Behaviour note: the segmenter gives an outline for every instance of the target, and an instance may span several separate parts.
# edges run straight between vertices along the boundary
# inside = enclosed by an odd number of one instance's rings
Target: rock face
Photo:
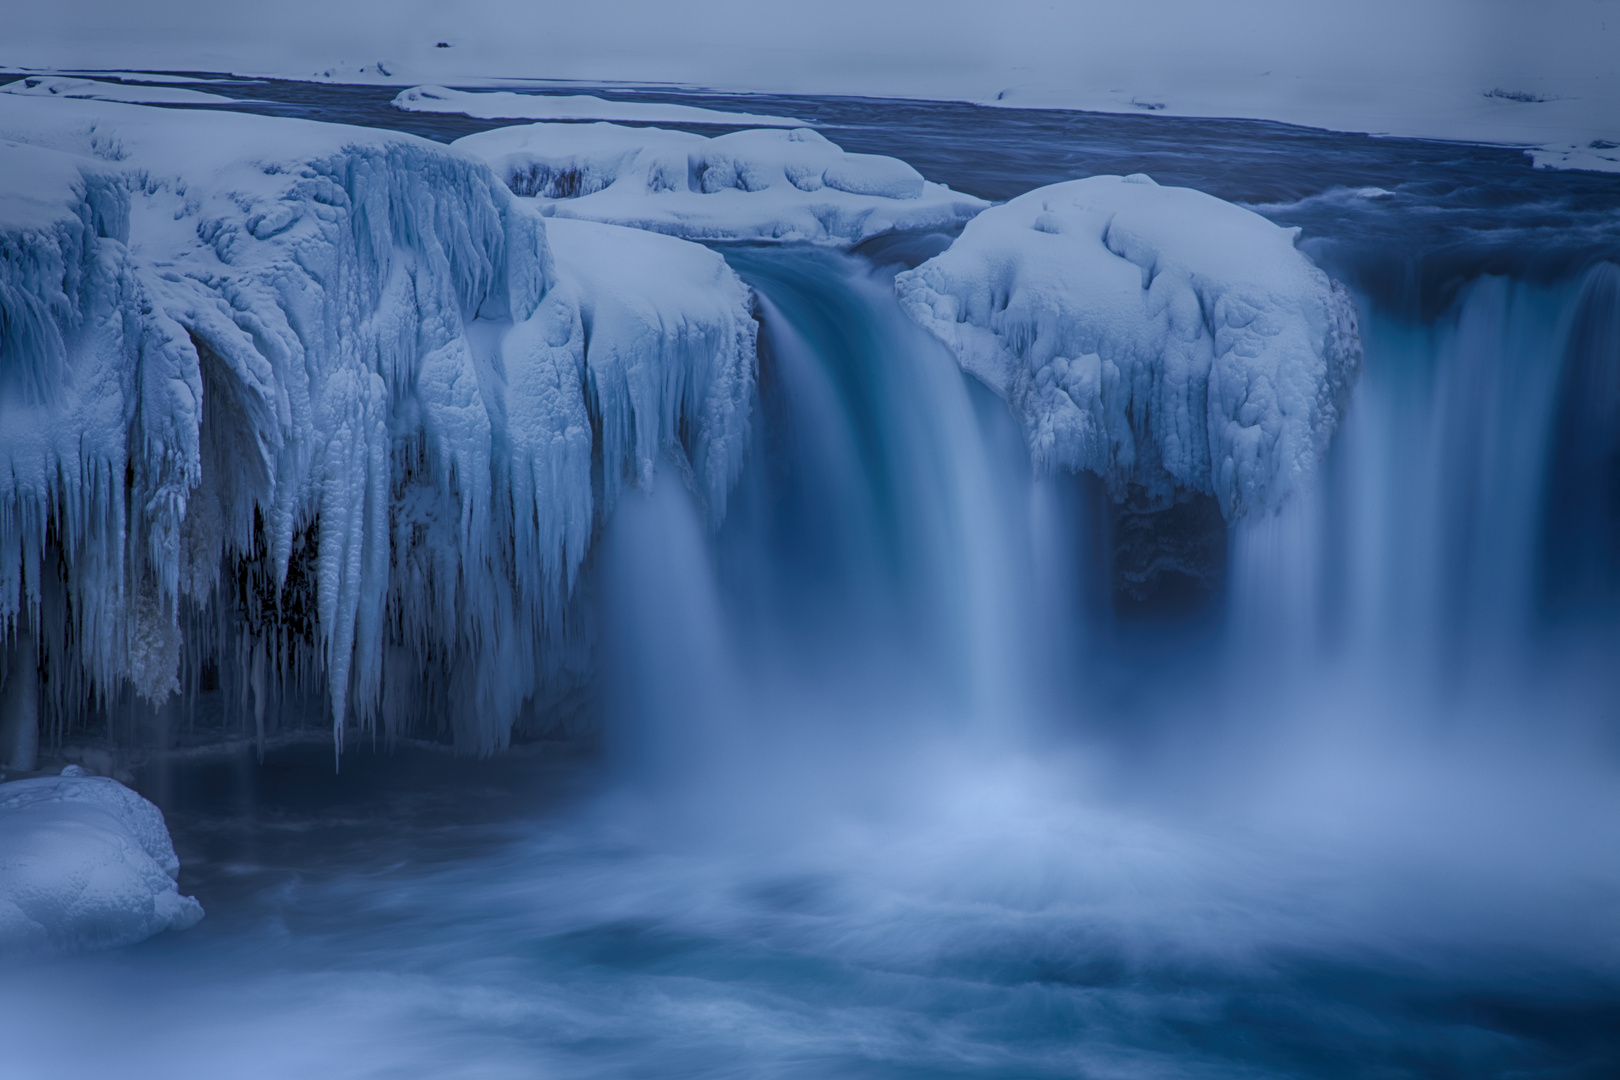
[[[1159,186],[1145,176],[1099,176],[1038,189],[975,217],[948,250],[895,280],[902,308],[952,350],[961,365],[1004,398],[1020,421],[1037,467],[1094,471],[1119,502],[1137,488],[1149,499],[1174,501],[1177,491],[1213,496],[1226,520],[1273,509],[1313,479],[1359,370],[1361,351],[1355,310],[1348,294],[1293,247],[1296,233],[1199,191]]]
[[[179,894],[176,882],[179,866],[161,811],[143,797],[113,780],[89,776],[76,766],[69,766],[61,776],[0,783],[0,957],[50,951],[70,951],[128,945],[169,929],[188,929],[203,917],[197,900]]]

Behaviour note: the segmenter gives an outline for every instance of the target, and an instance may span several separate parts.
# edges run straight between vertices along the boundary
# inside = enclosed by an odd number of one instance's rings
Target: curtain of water
[[[1612,614],[1611,568],[1615,565],[1613,452],[1620,421],[1613,384],[1620,371],[1618,268],[1607,262],[1556,286],[1483,276],[1462,290],[1450,309],[1430,325],[1392,319],[1363,299],[1366,369],[1318,489],[1267,520],[1241,523],[1233,530],[1230,636],[1238,659],[1262,657],[1273,678],[1334,665],[1369,679],[1398,680],[1411,689],[1448,694],[1462,686],[1523,685],[1547,659],[1540,643],[1567,621],[1570,607]],[[1580,632],[1591,641],[1604,632],[1588,620]]]

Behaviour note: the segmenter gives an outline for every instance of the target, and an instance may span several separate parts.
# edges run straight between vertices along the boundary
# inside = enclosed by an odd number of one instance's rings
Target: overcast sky
[[[676,82],[717,88],[989,99],[1001,93],[1036,104],[1165,99],[1177,112],[1287,113],[1351,108],[1371,116],[1450,95],[1462,102],[1496,88],[1584,102],[1603,114],[1619,103],[1620,0],[1081,0],[1077,2],[932,0],[571,0],[568,4],[530,0],[262,0],[0,0],[0,63],[14,67],[179,68],[309,76],[331,69],[336,76],[380,61],[406,83],[507,76],[614,81]]]

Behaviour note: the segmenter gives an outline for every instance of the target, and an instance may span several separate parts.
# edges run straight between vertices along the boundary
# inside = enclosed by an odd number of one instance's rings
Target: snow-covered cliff
[[[152,701],[173,692],[183,665],[225,659],[247,672],[256,713],[278,685],[325,686],[337,730],[352,714],[368,725],[413,713],[385,708],[431,680],[460,690],[440,695],[460,746],[496,749],[546,674],[547,653],[603,503],[624,480],[648,485],[658,453],[687,457],[698,490],[718,515],[745,444],[755,360],[751,296],[714,253],[691,243],[619,230],[574,237],[575,267],[555,262],[542,218],[474,157],[413,137],[303,121],[6,95],[0,102],[0,624],[36,634],[53,676],[47,691],[58,715],[131,686]],[[610,248],[639,267],[633,298],[599,270],[598,255]],[[592,458],[608,467],[593,491]]]

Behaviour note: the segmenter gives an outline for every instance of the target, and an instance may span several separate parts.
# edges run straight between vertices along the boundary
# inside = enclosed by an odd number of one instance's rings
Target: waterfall
[[[1318,489],[1277,516],[1234,529],[1230,629],[1237,646],[1308,666],[1331,662],[1358,668],[1366,678],[1398,677],[1431,690],[1484,683],[1502,688],[1530,678],[1548,662],[1546,643],[1593,636],[1592,615],[1613,612],[1615,441],[1620,422],[1614,387],[1620,368],[1616,266],[1607,262],[1550,285],[1489,275],[1472,280],[1434,321],[1416,324],[1386,314],[1366,296],[1366,367],[1349,417]]]

